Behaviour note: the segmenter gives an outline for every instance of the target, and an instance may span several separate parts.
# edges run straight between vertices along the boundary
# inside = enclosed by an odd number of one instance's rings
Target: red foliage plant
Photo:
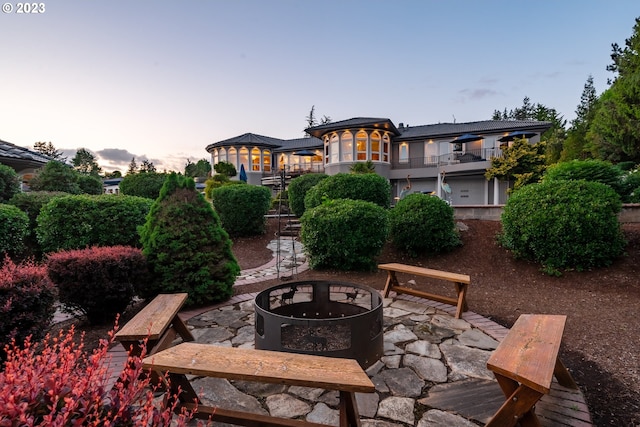
[[[142,359],[145,355],[144,345],[140,356],[130,356],[114,386],[107,390],[110,381],[108,348],[113,343],[116,327],[109,334],[109,339],[101,339],[99,347],[89,354],[84,350],[84,335],[75,343],[75,331],[72,326],[67,332],[61,331],[54,337],[47,336],[40,345],[29,338],[25,339],[23,347],[19,348],[15,341],[6,346],[7,359],[0,375],[0,427],[37,426],[110,426],[186,426],[193,414],[183,409],[172,425],[172,420],[177,400],[176,396],[167,396],[158,404],[154,403],[154,394],[159,388],[150,383],[150,375],[143,375]]]

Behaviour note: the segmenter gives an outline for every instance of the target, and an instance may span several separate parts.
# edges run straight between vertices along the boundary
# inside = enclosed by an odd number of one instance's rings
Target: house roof
[[[283,140],[281,147],[273,150],[275,152],[281,152],[298,150],[309,149],[315,149],[323,147],[323,142],[321,139],[314,137],[304,137],[306,138],[301,138],[289,140]]]
[[[284,140],[251,133],[245,133],[245,134],[220,141],[211,144],[206,147],[207,152],[216,147],[235,146],[233,147],[244,145],[267,147],[275,148],[279,147],[283,144]]]
[[[0,163],[11,167],[17,171],[33,168],[39,168],[41,167],[52,159],[50,157],[29,149],[15,145],[6,141],[0,140]]]
[[[440,138],[455,137],[466,133],[479,134],[511,132],[521,130],[528,130],[543,133],[552,126],[552,122],[546,122],[522,120],[488,120],[484,121],[461,123],[441,123],[429,125],[406,127],[400,127],[400,136],[396,138],[396,141],[431,138]]]
[[[314,137],[319,138],[326,133],[337,130],[341,130],[347,128],[378,128],[388,130],[396,135],[400,135],[400,132],[389,118],[372,118],[360,117],[334,122],[332,122],[308,128],[304,130]]]

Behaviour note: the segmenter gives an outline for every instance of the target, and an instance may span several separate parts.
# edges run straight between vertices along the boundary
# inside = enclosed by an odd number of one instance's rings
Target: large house
[[[505,203],[509,183],[495,179],[489,181],[483,176],[491,164],[491,158],[502,155],[502,149],[517,138],[526,138],[531,143],[539,142],[541,134],[551,127],[551,122],[494,120],[463,123],[442,123],[429,125],[411,126],[401,123],[397,126],[388,118],[353,118],[307,128],[310,137],[286,140],[249,133],[210,144],[205,148],[211,155],[212,165],[224,160],[233,164],[238,171],[243,171],[248,183],[258,185],[276,182],[282,171],[288,178],[307,172],[321,172],[331,175],[342,172],[348,172],[354,163],[372,161],[377,173],[388,178],[392,186],[393,197],[397,199],[414,192],[435,194],[454,205],[496,205]]]
[[[23,190],[25,189],[29,181],[34,175],[37,170],[45,165],[51,158],[38,152],[22,147],[16,145],[6,141],[0,140],[0,163],[13,168],[21,178]]]

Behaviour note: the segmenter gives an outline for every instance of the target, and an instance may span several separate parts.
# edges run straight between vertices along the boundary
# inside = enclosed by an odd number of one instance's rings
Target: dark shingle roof
[[[314,137],[307,137],[303,138],[288,140],[283,140],[281,147],[273,150],[275,152],[280,152],[296,150],[311,149],[323,148],[323,142],[321,139]]]
[[[20,170],[30,168],[39,168],[51,160],[51,158],[38,152],[30,150],[2,140],[0,140],[0,163],[7,165],[19,171]]]
[[[308,128],[304,131],[315,137],[320,137],[328,132],[348,128],[381,128],[390,131],[396,135],[400,135],[400,132],[389,118],[373,118],[359,117],[320,125]]]
[[[440,138],[453,137],[468,133],[476,134],[510,132],[521,130],[529,130],[543,133],[551,127],[552,123],[550,122],[508,120],[489,120],[463,123],[444,123],[400,128],[401,135],[395,141],[430,138]]]
[[[208,151],[213,148],[217,147],[246,145],[267,147],[276,148],[282,145],[285,140],[251,133],[245,133],[245,134],[213,143],[207,146],[206,149]]]

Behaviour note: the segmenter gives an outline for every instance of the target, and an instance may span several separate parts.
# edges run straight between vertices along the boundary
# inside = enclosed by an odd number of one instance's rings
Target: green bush
[[[312,173],[308,174],[305,174],[293,179],[288,186],[289,204],[291,210],[296,216],[300,217],[304,214],[305,208],[305,196],[310,189],[324,179],[328,178],[329,175],[317,173]]]
[[[555,180],[583,180],[602,183],[609,186],[624,199],[625,197],[625,188],[623,184],[623,171],[618,167],[608,162],[600,160],[591,159],[587,160],[575,160],[554,164],[548,168],[543,178],[544,181]]]
[[[57,197],[42,207],[40,214],[37,218],[38,225],[36,231],[37,238],[44,253],[55,252],[61,250],[80,249],[91,246],[140,246],[137,228],[144,224],[146,216],[153,202],[148,199],[140,197],[119,195],[101,195],[97,196],[83,195],[72,195],[64,197]]]
[[[330,268],[340,270],[373,270],[376,266],[375,257],[379,255],[385,243],[388,233],[388,222],[387,211],[374,203],[358,200],[339,199],[330,201],[311,209],[307,209],[305,213],[300,219],[302,225],[301,234],[301,240],[309,259],[309,265],[313,268]]]
[[[7,256],[0,269],[0,352],[14,337],[19,343],[32,334],[34,341],[42,338],[49,327],[55,311],[54,304],[57,297],[56,288],[47,276],[45,267],[37,265],[30,261],[17,265]],[[0,354],[0,359],[4,358]]]
[[[129,173],[123,178],[119,185],[120,193],[124,195],[143,197],[154,200],[157,198],[167,176],[165,173],[147,172],[143,172],[139,173]]]
[[[44,167],[40,168],[35,176],[29,182],[30,189],[34,191],[60,191],[72,194],[80,194],[81,190],[78,181],[79,173],[69,166],[59,161],[54,160],[48,162]]]
[[[146,260],[139,249],[127,246],[112,246],[108,247],[95,247],[83,249],[57,252],[48,256],[46,261],[48,275],[59,290],[59,298],[67,311],[73,312],[78,310],[85,314],[91,324],[102,324],[114,322],[117,314],[122,314],[134,297],[136,291],[148,276]]]
[[[219,218],[210,203],[206,202],[201,194],[196,191],[193,179],[171,174],[167,179],[158,198],[154,203],[140,232],[144,255],[147,257],[152,278],[139,289],[139,295],[148,298],[161,293],[187,292],[189,296],[187,303],[191,305],[222,301],[231,296],[233,284],[240,269],[231,250],[232,243],[222,226]]]
[[[368,201],[384,208],[389,208],[391,197],[391,186],[387,179],[377,174],[355,174],[339,173],[321,181],[316,185],[309,189],[305,197],[305,209],[310,209],[320,205],[325,200],[343,199],[360,200]]]
[[[626,174],[623,179],[623,184],[625,188],[625,192],[626,196],[623,200],[623,202],[630,203],[640,203],[640,169],[636,169]]]
[[[264,234],[266,222],[265,217],[270,207],[271,199],[271,192],[267,187],[251,185],[228,185],[217,188],[212,191],[212,199],[213,205],[220,218],[223,227],[231,236],[248,236]]]
[[[61,192],[33,191],[25,193],[19,193],[12,197],[8,204],[14,205],[27,214],[29,221],[28,229],[24,241],[28,255],[40,258],[42,252],[36,236],[37,222],[37,216],[39,215],[41,208],[54,198],[69,195],[69,193]]]
[[[246,183],[242,181],[232,181],[225,175],[218,174],[205,181],[205,196],[208,200],[212,200],[212,193],[214,189],[229,185],[246,185]]]
[[[462,244],[455,226],[454,209],[440,198],[416,193],[407,196],[396,204],[389,212],[390,232],[391,241],[396,247],[414,257],[422,253],[432,254],[447,251]]]
[[[20,178],[13,168],[2,164],[0,164],[0,203],[6,203],[10,199],[16,194],[20,192]]]
[[[608,186],[600,183],[581,180],[577,181],[549,181],[528,185],[513,193],[506,203],[502,216],[502,232],[498,239],[502,245],[513,252],[514,256],[533,260],[542,264],[546,272],[552,274],[560,274],[559,269],[571,269],[584,270],[596,267],[609,265],[617,257],[623,253],[625,243],[617,216],[621,209],[620,197]]]
[[[24,241],[28,233],[29,219],[25,213],[15,206],[6,204],[0,204],[0,257],[5,253],[13,255],[21,255],[24,248]]]
[[[77,178],[77,182],[80,189],[81,193],[86,194],[95,195],[99,195],[104,193],[104,187],[102,181],[97,177],[90,175],[83,174],[79,174]]]

